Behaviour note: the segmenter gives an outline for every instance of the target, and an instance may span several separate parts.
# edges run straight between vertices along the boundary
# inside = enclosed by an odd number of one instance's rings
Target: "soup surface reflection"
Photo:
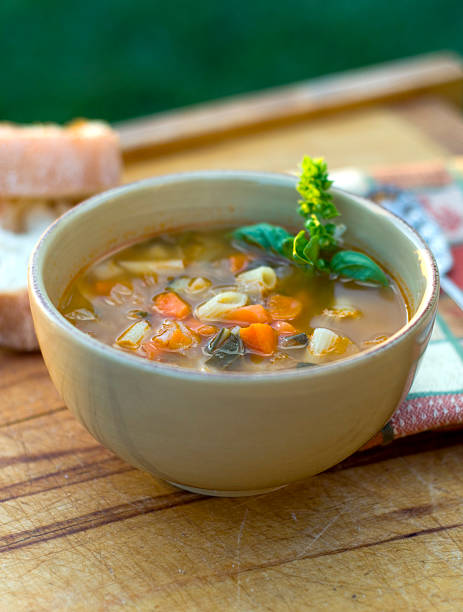
[[[118,349],[153,361],[204,371],[235,371],[264,372],[287,368],[317,366],[327,362],[348,357],[384,341],[408,321],[406,302],[395,280],[389,276],[390,287],[381,287],[317,275],[310,278],[293,264],[259,250],[234,243],[230,237],[230,229],[166,234],[121,249],[96,262],[81,272],[66,290],[59,307],[63,315],[83,332]]]

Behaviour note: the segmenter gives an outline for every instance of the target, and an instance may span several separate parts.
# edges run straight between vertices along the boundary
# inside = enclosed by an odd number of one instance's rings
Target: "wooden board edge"
[[[164,113],[118,123],[114,126],[120,137],[122,150],[126,159],[157,153],[163,153],[292,122],[379,103],[402,102],[418,96],[436,96],[454,106],[463,106],[463,60],[459,56],[448,53],[436,53],[321,77],[292,85]]]

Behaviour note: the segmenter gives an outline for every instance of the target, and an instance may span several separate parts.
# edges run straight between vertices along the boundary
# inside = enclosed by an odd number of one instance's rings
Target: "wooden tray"
[[[130,467],[94,441],[73,418],[55,392],[39,355],[20,355],[4,351],[0,353],[0,514],[1,610],[231,610],[271,610],[348,609],[363,605],[367,610],[430,609],[458,609],[462,607],[461,550],[463,543],[463,521],[461,511],[463,445],[461,432],[425,434],[365,453],[359,453],[328,472],[264,497],[231,500],[207,498],[183,492]],[[425,160],[463,152],[463,123],[455,108],[463,92],[462,68],[453,58],[425,58],[420,65],[388,67],[380,89],[374,87],[375,73],[363,78],[311,84],[237,101],[120,126],[126,157],[126,181],[167,172],[223,167],[277,170],[292,169],[304,153],[326,156],[331,167]],[[348,95],[351,82],[357,89]]]

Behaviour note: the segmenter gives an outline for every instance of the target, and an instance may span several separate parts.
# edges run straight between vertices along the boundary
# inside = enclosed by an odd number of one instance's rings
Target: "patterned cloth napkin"
[[[407,398],[398,408],[386,426],[365,445],[362,451],[380,444],[386,444],[398,438],[434,429],[463,427],[463,313],[447,296],[441,294],[438,314],[432,338],[419,366],[413,385]],[[444,231],[451,246],[454,264],[450,277],[463,289],[463,158],[456,158],[450,163],[432,162],[396,167],[374,168],[369,175],[348,169],[332,173],[335,184],[362,195],[367,195],[369,191],[383,185],[393,185],[401,189],[413,192],[427,212],[436,220]]]

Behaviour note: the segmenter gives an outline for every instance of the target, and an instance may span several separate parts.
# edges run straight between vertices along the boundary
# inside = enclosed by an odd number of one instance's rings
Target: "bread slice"
[[[19,198],[81,198],[109,188],[117,184],[120,180],[121,162],[117,135],[109,126],[102,122],[76,121],[63,128],[59,126],[50,124],[19,127],[8,123],[0,123],[0,197]]]
[[[0,346],[20,350],[30,351],[38,348],[29,307],[27,292],[27,270],[28,260],[33,247],[46,227],[66,210],[88,196],[119,184],[122,166],[117,136],[105,123],[80,121],[63,128],[55,125],[45,125],[21,127],[10,124],[0,123]]]

